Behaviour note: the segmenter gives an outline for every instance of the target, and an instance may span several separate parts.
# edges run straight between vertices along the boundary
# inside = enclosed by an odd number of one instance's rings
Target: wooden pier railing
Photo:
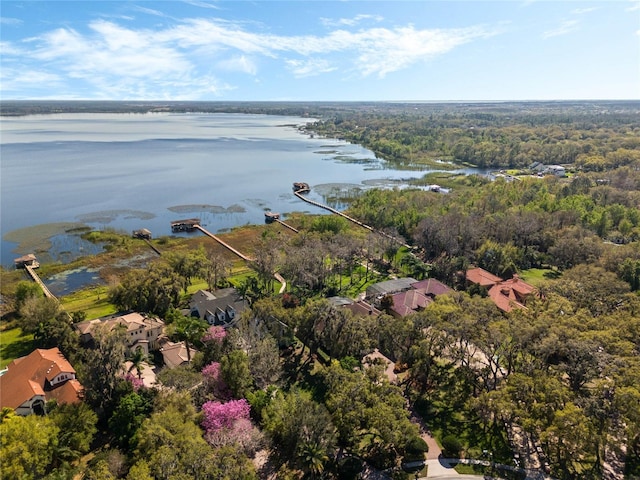
[[[194,225],[194,229],[200,230],[201,232],[215,240],[223,246],[244,260],[252,262],[253,260],[240,252],[225,242],[215,235],[211,233],[202,227],[198,224]]]
[[[349,221],[369,230],[369,231],[377,233],[386,237],[400,244],[405,247],[411,249],[412,247],[398,239],[389,234],[376,229],[333,208],[328,206],[312,200],[302,195],[300,191],[294,191],[294,195],[295,195],[300,199],[308,203],[318,207],[329,211],[337,215],[341,216]]]
[[[32,267],[28,265],[25,265],[25,269],[29,275],[40,287],[44,293],[45,297],[55,299],[53,300],[59,301],[51,292],[48,288],[40,278]]]
[[[280,224],[296,233],[299,233],[299,231],[295,228],[282,221],[279,219],[274,219],[274,221]]]

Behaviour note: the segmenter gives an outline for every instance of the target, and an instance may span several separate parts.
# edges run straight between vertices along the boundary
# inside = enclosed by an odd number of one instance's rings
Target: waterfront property
[[[11,407],[18,415],[41,414],[46,414],[46,403],[51,400],[55,400],[59,404],[80,402],[83,395],[83,387],[77,379],[75,370],[57,347],[49,349],[36,349],[27,356],[16,359],[9,364],[6,371],[0,378],[0,408]]]
[[[146,355],[149,351],[160,349],[160,340],[164,333],[164,322],[158,318],[143,313],[133,312],[124,314],[117,314],[88,321],[81,322],[73,325],[80,334],[81,342],[87,345],[91,345],[94,341],[93,333],[96,327],[100,325],[105,325],[109,332],[118,327],[126,328],[127,344],[128,350],[132,352],[140,347]]]
[[[242,311],[248,308],[248,302],[239,294],[235,288],[217,289],[213,293],[205,290],[200,290],[193,295],[190,302],[190,315],[204,320],[211,325],[215,325],[222,326],[226,328],[234,325]]]

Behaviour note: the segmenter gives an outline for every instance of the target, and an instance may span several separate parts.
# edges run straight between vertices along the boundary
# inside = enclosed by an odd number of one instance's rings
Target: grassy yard
[[[9,363],[15,359],[29,354],[33,349],[33,335],[24,335],[20,327],[16,327],[0,331],[0,368],[6,367]]]
[[[79,311],[85,311],[87,319],[93,319],[112,314],[117,311],[116,307],[108,301],[108,286],[101,286],[78,291],[66,296],[61,299],[61,305],[68,313],[72,314]]]
[[[526,282],[532,284],[530,285],[538,286],[546,281],[558,278],[562,274],[556,269],[550,269],[530,268],[532,269],[525,270],[520,273],[520,277]]]

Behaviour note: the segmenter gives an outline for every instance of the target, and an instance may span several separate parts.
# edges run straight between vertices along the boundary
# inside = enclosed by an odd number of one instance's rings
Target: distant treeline
[[[186,113],[237,113],[299,116],[309,118],[308,132],[349,141],[366,147],[387,160],[406,165],[429,164],[445,161],[492,168],[525,168],[534,163],[570,165],[581,171],[603,171],[637,162],[640,157],[640,101],[467,102],[456,103],[380,102],[201,102],[195,101],[173,102],[127,101],[4,101],[0,107],[0,115],[9,116],[62,113],[138,113],[161,112]]]

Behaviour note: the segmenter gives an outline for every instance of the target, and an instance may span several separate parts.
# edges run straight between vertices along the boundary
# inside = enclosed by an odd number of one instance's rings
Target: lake
[[[400,185],[409,177],[419,177],[423,173],[398,170],[365,148],[338,140],[313,137],[300,131],[298,127],[313,120],[308,118],[243,114],[185,114],[152,113],[148,114],[64,114],[3,117],[0,124],[1,185],[0,196],[0,230],[2,234],[2,265],[11,266],[14,257],[31,252],[16,250],[17,244],[6,239],[5,234],[27,227],[64,222],[78,222],[96,229],[112,228],[127,231],[146,227],[156,236],[171,234],[170,222],[175,219],[198,217],[209,231],[220,232],[239,225],[264,222],[264,210],[272,210],[284,214],[296,211],[322,212],[302,202],[292,194],[292,182],[301,181],[311,184],[311,198],[324,203],[336,192],[373,186]],[[69,261],[72,252],[82,252],[85,247],[68,240],[70,250],[49,252],[54,260]]]

